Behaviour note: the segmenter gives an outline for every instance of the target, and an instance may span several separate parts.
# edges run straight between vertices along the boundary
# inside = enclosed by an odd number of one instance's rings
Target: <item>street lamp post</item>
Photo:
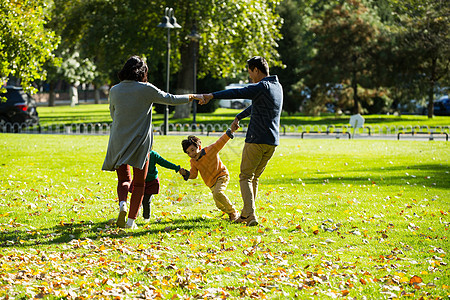
[[[196,82],[197,84],[197,59],[198,43],[201,37],[197,32],[195,24],[194,24],[192,28],[191,33],[186,37],[192,42],[193,48],[193,93],[195,94],[197,91]],[[195,130],[196,126],[196,121],[197,105],[197,101],[193,101],[192,103],[193,107],[193,127]]]
[[[165,14],[160,24],[156,26],[162,28],[167,28],[167,60],[166,81],[166,92],[169,93],[170,71],[170,29],[182,28],[179,24],[178,24],[174,15],[173,8],[165,7]],[[163,134],[167,136],[168,124],[168,120],[169,110],[168,105],[165,105],[164,114],[164,127]]]

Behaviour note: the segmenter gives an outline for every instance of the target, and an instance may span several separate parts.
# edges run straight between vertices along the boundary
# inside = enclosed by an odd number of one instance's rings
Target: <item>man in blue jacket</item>
[[[235,221],[239,223],[244,223],[248,226],[254,226],[259,224],[255,212],[255,203],[258,187],[258,180],[279,143],[279,128],[283,102],[283,91],[276,75],[270,76],[268,63],[263,57],[255,56],[247,61],[248,73],[250,78],[254,84],[242,88],[225,90],[208,94],[204,94],[200,98],[199,104],[206,104],[212,99],[252,99],[252,104],[236,116],[233,124],[239,125],[239,121],[250,116],[250,120],[243,150],[240,168],[240,189],[244,204],[240,217]]]

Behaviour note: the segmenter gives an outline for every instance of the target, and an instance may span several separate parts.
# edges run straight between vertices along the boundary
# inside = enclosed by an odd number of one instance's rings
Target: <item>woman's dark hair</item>
[[[198,137],[191,135],[186,138],[188,139],[182,140],[182,147],[184,152],[186,153],[186,150],[192,145],[194,145],[197,149],[201,145],[201,141]]]
[[[259,56],[255,56],[248,60],[247,61],[247,65],[249,69],[253,71],[256,68],[266,75],[269,75],[269,67],[267,62],[264,57]]]
[[[147,66],[143,59],[138,56],[131,56],[127,61],[120,72],[119,71],[118,76],[121,81],[126,80],[130,80],[142,82],[147,82],[148,67]]]

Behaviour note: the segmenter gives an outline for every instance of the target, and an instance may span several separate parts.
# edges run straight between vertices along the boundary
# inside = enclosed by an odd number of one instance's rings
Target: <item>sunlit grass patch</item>
[[[446,298],[449,292],[448,246],[450,183],[449,145],[445,142],[440,142],[283,139],[260,180],[260,186],[256,207],[260,225],[252,228],[229,223],[215,207],[209,190],[200,179],[185,182],[178,174],[160,167],[161,192],[153,201],[151,223],[145,224],[140,215],[137,221],[139,229],[135,231],[118,229],[108,221],[117,218],[116,174],[100,171],[109,139],[104,136],[11,135],[2,133],[0,143],[0,237],[2,268],[0,279],[0,297],[30,298],[35,297],[62,298],[145,298],[184,299],[188,297],[209,298],[266,298],[270,299],[341,298]],[[242,207],[238,176],[243,139],[238,138],[229,142],[220,154],[232,177],[227,192],[238,208]],[[188,167],[188,157],[181,151],[181,136],[155,136],[155,150],[172,162]],[[218,137],[201,137],[204,144],[212,143]]]

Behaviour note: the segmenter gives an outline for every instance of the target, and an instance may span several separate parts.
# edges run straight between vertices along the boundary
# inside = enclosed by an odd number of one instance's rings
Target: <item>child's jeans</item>
[[[234,205],[232,204],[228,198],[224,193],[228,184],[229,180],[229,175],[226,175],[219,177],[216,182],[211,188],[211,189],[216,206],[222,211],[228,214],[236,212]]]
[[[144,194],[143,200],[142,202],[143,214],[143,218],[146,219],[150,219],[151,211],[151,203],[153,196],[152,194]]]

